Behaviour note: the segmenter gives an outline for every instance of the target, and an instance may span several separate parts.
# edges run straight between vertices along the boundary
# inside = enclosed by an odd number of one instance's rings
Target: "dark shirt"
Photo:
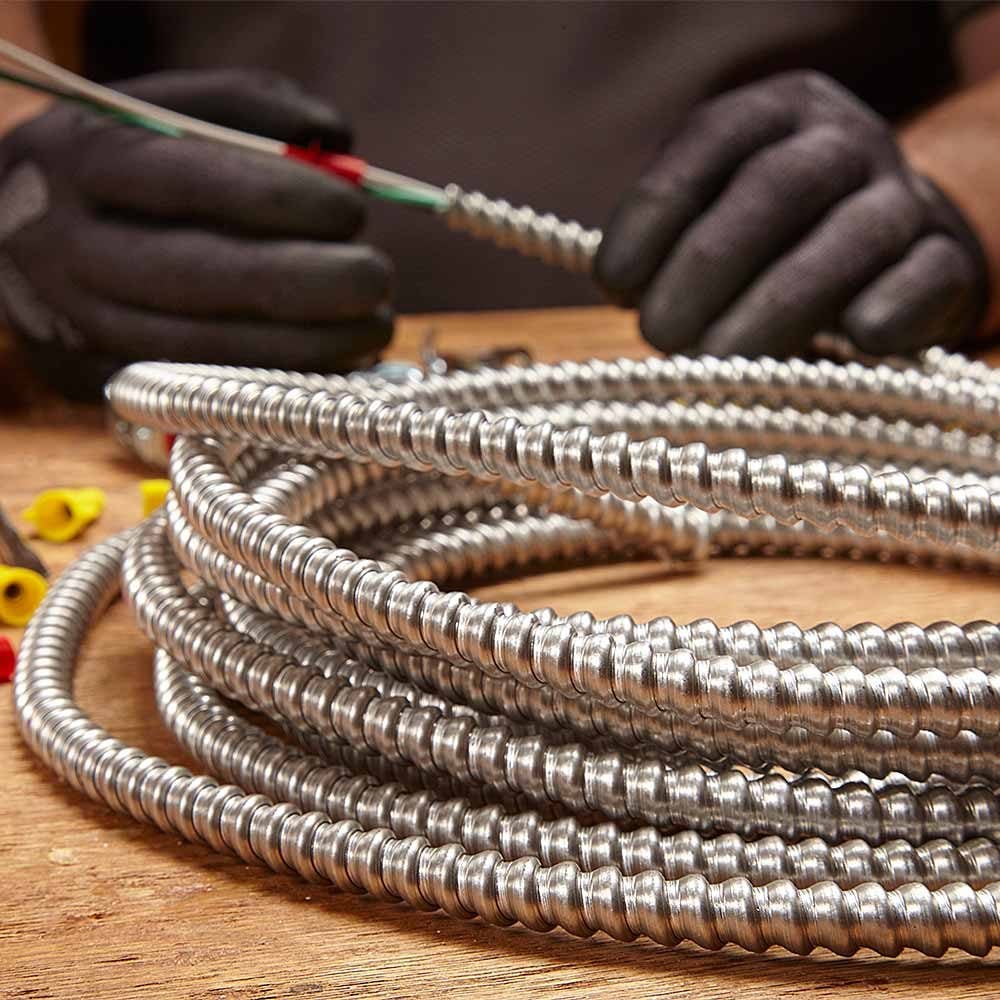
[[[104,3],[90,5],[87,20],[87,72],[106,80],[170,68],[257,66],[283,72],[341,107],[356,128],[356,153],[381,166],[441,184],[451,182],[598,226],[691,106],[725,90],[784,69],[811,68],[827,72],[893,120],[912,112],[947,88],[953,77],[947,20],[960,10],[931,3],[728,3],[421,3]],[[599,300],[590,283],[447,231],[437,220],[397,206],[372,204],[365,237],[391,254],[399,270],[397,304],[406,311],[575,304]]]

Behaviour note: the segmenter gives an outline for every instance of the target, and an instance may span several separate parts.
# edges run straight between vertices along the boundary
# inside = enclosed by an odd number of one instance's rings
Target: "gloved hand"
[[[598,282],[622,305],[639,305],[642,334],[656,347],[667,352],[696,348],[710,353],[783,356],[803,350],[818,330],[835,330],[847,334],[862,351],[873,354],[901,353],[934,343],[955,342],[976,330],[988,301],[987,265],[979,242],[955,206],[934,184],[907,167],[888,124],[834,81],[815,73],[781,74],[722,96],[698,108],[620,205],[606,229],[595,265]]]
[[[131,359],[164,359],[336,371],[373,356],[391,337],[391,264],[377,249],[351,242],[363,223],[362,196],[348,184],[301,163],[188,138],[170,137],[123,123],[77,105],[59,103],[0,140],[0,297],[8,323],[22,336],[38,366],[67,393],[78,396],[93,392],[112,371]],[[346,152],[352,137],[340,114],[283,78],[258,71],[163,72],[121,87],[130,94],[197,117],[290,142]]]

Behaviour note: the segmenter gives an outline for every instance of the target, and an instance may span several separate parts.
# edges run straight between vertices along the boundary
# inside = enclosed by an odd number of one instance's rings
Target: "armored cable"
[[[180,435],[171,454],[172,493],[162,514],[88,552],[57,583],[26,635],[14,687],[24,738],[69,784],[131,816],[281,871],[488,922],[718,947],[858,950],[986,953],[1000,939],[1000,682],[1000,628],[994,623],[799,628],[568,615],[479,600],[448,585],[546,566],[657,553],[668,565],[749,552],[880,558],[995,569],[1000,508],[997,459],[1000,388],[991,370],[932,349],[913,367],[685,357],[457,372],[405,383],[163,364],[133,365],[114,380],[109,396],[121,419]],[[216,777],[196,776],[120,743],[85,716],[72,700],[72,672],[80,642],[119,584],[154,646],[158,708],[182,745]],[[237,703],[277,724],[285,739],[239,715]]]

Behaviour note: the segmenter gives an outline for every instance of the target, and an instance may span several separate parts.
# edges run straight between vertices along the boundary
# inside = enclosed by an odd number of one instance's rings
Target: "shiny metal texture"
[[[492,199],[480,192],[467,192],[454,183],[444,188],[445,202],[440,211],[449,227],[477,238],[490,241],[502,248],[515,250],[521,254],[570,271],[588,272],[603,236],[599,229],[589,229],[574,221],[565,221],[550,213],[540,214],[529,206],[516,207],[503,199]]]
[[[160,514],[83,555],[53,588],[25,636],[14,687],[18,717],[27,743],[70,784],[121,812],[282,872],[491,923],[716,947],[900,951],[987,953],[1000,938],[1000,627],[995,622],[797,627],[570,615],[479,600],[456,587],[505,574],[654,553],[670,568],[744,554],[871,558],[997,571],[1000,522],[1000,380],[991,370],[934,348],[910,366],[682,357],[460,371],[401,382],[169,364],[136,364],[115,378],[108,396],[121,421],[179,435],[170,456],[171,495]],[[155,650],[153,673],[159,710],[179,741],[213,777],[195,775],[122,744],[86,717],[72,700],[72,671],[81,640],[119,586]],[[266,730],[237,711],[240,705],[270,722]]]

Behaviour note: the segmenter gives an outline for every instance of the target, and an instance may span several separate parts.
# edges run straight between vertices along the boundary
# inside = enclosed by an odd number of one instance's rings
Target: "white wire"
[[[174,129],[186,135],[195,136],[230,145],[276,155],[284,155],[286,143],[203,121],[121,93],[90,81],[58,66],[4,39],[0,39],[0,55],[19,68],[27,69],[67,93],[125,113],[150,120]]]
[[[285,154],[287,147],[283,142],[200,120],[121,93],[115,90],[92,82],[4,39],[0,39],[0,55],[19,68],[37,74],[40,82],[50,84],[73,96],[82,98],[100,105],[161,124],[187,135],[280,156]],[[402,190],[412,195],[433,198],[443,207],[448,204],[447,194],[442,188],[395,172],[367,165],[363,179],[373,184]]]

